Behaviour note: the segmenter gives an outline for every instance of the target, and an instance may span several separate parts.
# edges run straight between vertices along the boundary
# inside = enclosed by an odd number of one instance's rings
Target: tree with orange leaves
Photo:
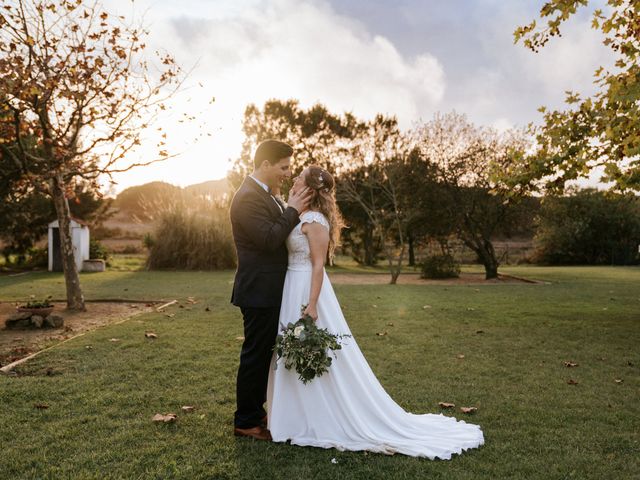
[[[158,65],[151,65],[145,56],[144,38],[150,33],[144,28],[127,23],[124,17],[111,15],[97,2],[86,3],[79,0],[0,0],[0,162],[12,167],[0,175],[11,175],[11,188],[25,192],[40,190],[53,199],[59,224],[68,309],[85,310],[84,299],[74,258],[70,227],[69,199],[73,194],[75,181],[79,179],[97,184],[99,177],[160,161],[168,157],[163,142],[158,143],[157,156],[142,162],[128,161],[127,157],[141,142],[141,136],[161,109],[165,108],[164,102],[178,90],[183,74],[170,55],[156,52]]]

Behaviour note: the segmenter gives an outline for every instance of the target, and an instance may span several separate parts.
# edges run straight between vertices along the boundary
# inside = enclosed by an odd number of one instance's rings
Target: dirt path
[[[54,313],[64,317],[64,327],[57,329],[11,330],[4,329],[4,320],[14,312],[17,304],[12,302],[0,303],[0,367],[25,357],[42,349],[79,334],[88,331],[152,310],[151,304],[138,303],[92,302],[87,304],[87,312],[68,312],[64,310],[65,305],[61,303],[56,303]]]
[[[525,284],[538,284],[545,283],[539,281],[519,278],[507,275],[501,275],[496,279],[486,280],[484,273],[461,273],[459,278],[434,280],[430,279],[421,279],[419,274],[407,273],[400,275],[397,284],[414,285],[465,285],[469,284],[482,285]],[[371,274],[329,273],[332,284],[358,284],[365,285],[388,284],[390,280],[390,274]]]

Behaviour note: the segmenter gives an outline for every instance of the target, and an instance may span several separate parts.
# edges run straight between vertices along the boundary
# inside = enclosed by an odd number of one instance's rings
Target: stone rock
[[[100,259],[92,259],[83,261],[82,270],[84,272],[104,272],[106,269],[106,264],[104,260]]]
[[[44,320],[44,319],[42,316],[38,315],[33,315],[31,318],[31,323],[37,328],[41,328],[43,324]]]
[[[10,329],[29,328],[31,325],[31,314],[27,312],[19,312],[12,315],[5,320],[5,328]]]
[[[63,326],[64,321],[63,317],[53,314],[49,314],[44,320],[46,326],[53,328],[59,328]]]
[[[7,318],[7,321],[11,321],[27,319],[31,317],[31,313],[29,312],[18,312],[13,314]]]
[[[9,318],[5,320],[5,328],[7,329],[11,329],[16,327],[16,323],[20,320],[14,319]]]

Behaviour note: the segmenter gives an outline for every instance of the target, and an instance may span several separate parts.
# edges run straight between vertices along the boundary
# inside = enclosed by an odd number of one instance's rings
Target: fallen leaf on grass
[[[165,414],[155,414],[152,419],[153,422],[164,423],[168,423],[175,422],[177,419],[177,415],[173,413],[169,413]]]
[[[459,359],[464,359],[465,357],[465,355],[463,354],[458,354],[457,357]]]
[[[389,333],[386,331],[382,331],[384,332],[377,332],[376,335],[379,336],[385,336]]]
[[[476,334],[481,334],[485,332],[482,330],[478,330],[477,329]]]
[[[91,350],[92,348],[92,346],[88,345],[84,347],[88,350]]]
[[[235,340],[239,340],[243,341],[245,339],[244,336],[239,336],[235,338],[237,339]]]
[[[206,307],[205,310],[205,311],[209,312],[210,311],[210,307]]]
[[[579,382],[573,379],[569,379],[568,381],[567,379],[567,384],[572,385],[577,385]]]
[[[475,413],[477,411],[477,407],[460,407],[460,410],[462,413],[469,414]]]
[[[192,412],[194,411],[196,407],[194,406],[182,406],[181,409],[182,411],[187,413]]]
[[[372,305],[373,308],[377,308],[377,305],[373,304]]]
[[[455,404],[454,403],[440,402],[437,404],[442,408],[446,408],[446,409],[450,408],[454,408],[455,406]]]
[[[623,383],[623,379],[614,379],[614,380],[616,384],[621,384]]]
[[[165,314],[165,316],[169,318],[172,318],[176,315],[174,314]]]
[[[188,303],[193,304],[199,303],[195,300],[195,297],[187,297],[187,299]]]
[[[393,327],[395,325],[391,322],[390,322],[386,324],[388,325],[386,326],[389,326]]]
[[[108,341],[113,342],[118,342],[121,340],[117,338],[112,338]]]
[[[564,361],[564,366],[569,367],[569,368],[578,366],[578,364],[570,361]]]
[[[42,403],[38,403],[33,406],[38,409],[48,409],[50,405]]]
[[[147,338],[154,339],[159,338],[156,336],[158,335],[153,332],[145,332],[145,337]]]
[[[432,308],[431,305],[425,305],[421,308],[426,309],[428,309]]]

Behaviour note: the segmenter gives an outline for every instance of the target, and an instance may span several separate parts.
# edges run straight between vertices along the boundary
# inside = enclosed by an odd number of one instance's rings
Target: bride
[[[404,411],[386,392],[376,378],[353,337],[342,339],[342,346],[327,373],[305,385],[299,380],[296,372],[278,364],[278,368],[270,371],[268,386],[268,425],[274,442],[285,442],[290,440],[292,444],[355,451],[364,450],[389,454],[399,453],[419,457],[450,459],[452,454],[483,445],[484,439],[480,427],[440,414],[415,415]],[[279,319],[279,329],[283,330],[289,322],[298,321],[302,304],[307,306],[305,312],[315,319],[319,327],[328,329],[331,333],[351,334],[324,268],[327,251],[331,255],[339,239],[342,222],[335,200],[334,180],[328,172],[316,166],[309,166],[294,180],[293,191],[309,186],[314,192],[309,209],[300,215],[300,221],[287,238],[288,264]]]

